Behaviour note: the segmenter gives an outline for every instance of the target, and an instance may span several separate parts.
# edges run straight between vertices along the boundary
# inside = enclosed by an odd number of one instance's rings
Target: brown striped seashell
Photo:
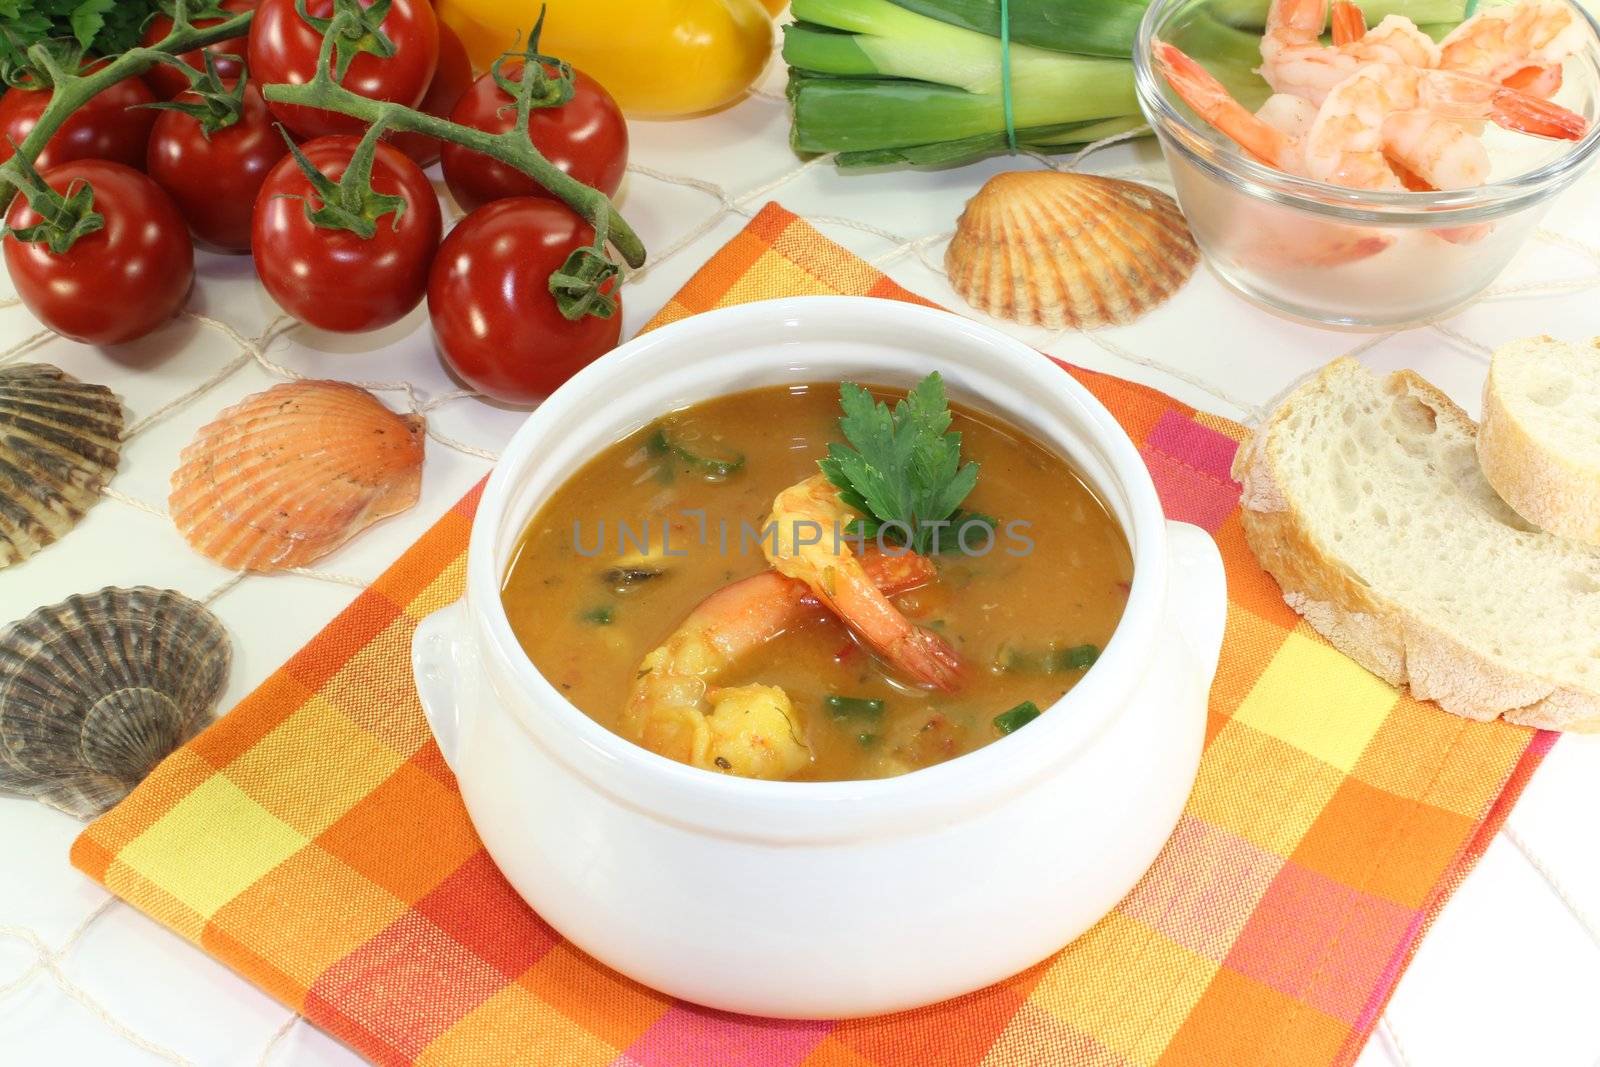
[[[106,387],[83,383],[50,364],[29,363],[0,368],[0,568],[22,561],[69,532],[97,500],[119,464],[124,417],[119,399]]]
[[[173,474],[169,508],[179,530],[195,550],[229,569],[270,573],[305,565],[329,553],[372,523],[411,507],[419,497],[424,444],[423,419],[394,413],[363,389],[337,381],[297,381],[249,396],[202,429],[181,454],[182,466]]]
[[[232,650],[224,627],[205,607],[176,592],[141,587],[104,589],[40,609],[0,630],[0,794],[30,796],[70,814],[89,818],[123,798],[164,758],[209,723],[227,681]]]
[[[1050,170],[1001,173],[988,180],[967,204],[946,253],[945,264],[952,286],[971,306],[995,316],[1028,325],[1083,329],[1130,323],[1169,297],[1190,277],[1199,259],[1197,246],[1175,201],[1160,192],[1137,183]]]

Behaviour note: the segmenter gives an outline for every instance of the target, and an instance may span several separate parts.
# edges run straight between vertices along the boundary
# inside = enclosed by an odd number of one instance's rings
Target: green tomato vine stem
[[[502,134],[494,134],[444,120],[395,103],[375,101],[357,94],[333,82],[324,64],[314,79],[301,85],[273,84],[262,86],[263,95],[270,102],[300,105],[336,112],[370,124],[382,121],[387,130],[416,133],[457,144],[490,157],[528,174],[533,180],[591,223],[596,233],[596,248],[603,247],[607,241],[630,267],[640,267],[647,253],[641,240],[603,193],[574,179],[548,161],[528,140],[525,114],[517,127]]]
[[[608,243],[628,266],[637,268],[645,263],[646,247],[605,194],[565,174],[533,146],[528,135],[530,111],[535,107],[560,105],[570,96],[572,75],[565,63],[536,53],[537,26],[525,52],[521,85],[512,85],[496,63],[496,82],[512,92],[518,116],[513,129],[497,135],[435,117],[399,104],[368,99],[339,85],[330,72],[337,64],[336,50],[347,33],[361,29],[369,12],[355,3],[336,4],[335,15],[319,28],[325,37],[315,77],[303,85],[257,83],[268,102],[303,106],[338,113],[390,131],[412,132],[460,145],[522,171],[590,223],[596,235],[592,245],[580,247],[551,278],[551,290],[566,317],[576,319],[588,314],[608,316],[616,306],[608,288],[619,269],[604,255]],[[211,26],[196,28],[189,17],[189,0],[178,0],[171,33],[153,46],[130,49],[89,73],[72,73],[41,43],[30,48],[27,56],[53,87],[51,99],[13,157],[0,165],[0,205],[6,205],[19,190],[49,223],[61,251],[82,233],[91,232],[98,220],[92,213],[92,189],[73,201],[55,196],[30,166],[70,115],[103,90],[128,77],[139,75],[174,56],[248,34],[255,12],[245,12]],[[368,29],[381,45],[387,42],[380,31]],[[544,64],[555,65],[558,74],[549,76]]]
[[[153,46],[130,49],[91,72],[79,74],[69,72],[42,42],[34,45],[28,51],[29,60],[47,76],[53,88],[51,99],[42,112],[35,126],[17,148],[17,153],[29,162],[36,160],[46,144],[72,114],[98,93],[129,77],[143,74],[167,57],[247,34],[254,12],[243,13],[213,26],[198,29],[189,22],[184,4],[180,3],[172,32]],[[0,206],[9,203],[15,192],[29,183],[15,159],[8,159],[0,168]]]
[[[505,73],[506,62],[517,58],[509,52],[496,61],[491,72],[498,86],[512,94],[517,114],[512,130],[497,135],[441,119],[399,104],[368,99],[341,86],[334,77],[339,43],[359,36],[371,47],[389,47],[388,39],[369,23],[378,5],[362,10],[358,0],[336,0],[334,17],[318,27],[324,37],[314,77],[302,85],[272,84],[262,87],[265,100],[337,113],[365,122],[369,128],[416,133],[460,145],[520,170],[590,223],[595,235],[592,243],[576,248],[548,280],[548,288],[563,317],[575,322],[590,314],[604,319],[616,313],[614,283],[620,269],[606,254],[608,243],[629,266],[640,267],[647,256],[643,244],[605,194],[574,179],[554,165],[533,146],[529,133],[530,113],[536,107],[560,106],[572,97],[574,75],[569,65],[536,49],[543,21],[543,10],[525,45],[519,82],[512,84]],[[332,217],[325,221],[311,218],[318,225],[344,225]]]

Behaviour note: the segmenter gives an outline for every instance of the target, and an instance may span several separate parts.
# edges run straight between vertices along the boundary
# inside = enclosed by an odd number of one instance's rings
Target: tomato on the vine
[[[87,159],[111,160],[140,170],[144,167],[147,141],[156,119],[155,111],[135,106],[155,102],[153,93],[141,78],[133,76],[107,87],[71,114],[46,144],[33,163],[41,172],[66,162]],[[10,158],[15,149],[34,128],[53,94],[52,89],[11,87],[0,98],[0,163]],[[103,62],[87,68],[86,73]]]
[[[348,46],[354,54],[342,79],[333,74],[343,87],[367,98],[415,106],[422,99],[433,79],[439,53],[438,24],[429,0],[394,0],[381,21],[381,31],[393,46],[393,54],[384,59],[353,42]],[[332,17],[335,0],[261,0],[248,40],[248,64],[251,77],[259,83],[305,84],[315,76],[324,34],[299,14],[296,4],[303,4],[309,17],[320,20]],[[360,119],[301,105],[271,103],[272,113],[292,131],[303,138],[345,133],[359,135],[366,126]],[[372,0],[359,0],[363,8],[373,7]]]
[[[247,37],[242,33],[238,38],[227,39],[208,46],[179,54],[176,58],[197,71],[205,70],[204,52],[212,55],[219,78],[236,79],[244,68]],[[183,72],[165,63],[156,63],[142,76],[159,100],[169,100],[188,89],[191,83]],[[255,9],[259,0],[221,0],[217,7],[227,15],[190,20],[195,28],[204,29],[225,22],[227,18]],[[143,47],[151,47],[171,34],[174,23],[172,17],[158,12],[148,24],[141,39]]]
[[[618,307],[608,318],[586,315],[574,321],[564,317],[549,289],[549,278],[575,250],[594,242],[594,229],[563,202],[545,198],[521,197],[499,200],[471,213],[448,235],[437,256],[428,285],[428,307],[440,354],[449,368],[467,384],[493,398],[513,404],[528,405],[548,395],[579,370],[616,345],[621,331],[620,298],[611,290]]]
[[[103,217],[103,227],[78,237],[65,252],[56,253],[44,242],[24,242],[11,232],[4,239],[4,259],[20,300],[44,325],[71,339],[100,346],[141,338],[171,318],[182,308],[194,276],[193,249],[181,215],[169,197],[149,177],[122,164],[103,160],[82,160],[62,164],[41,174],[46,184],[62,195],[88,182],[93,191],[92,210]],[[36,225],[43,220],[20,194],[7,213],[7,224],[15,231]]]
[[[267,177],[256,200],[252,228],[252,250],[259,279],[272,297],[293,317],[321,329],[343,332],[368,331],[393,323],[417,306],[427,289],[430,265],[438,248],[442,226],[439,204],[430,182],[415,163],[391,145],[378,142],[372,167],[371,188],[379,196],[401,198],[401,210],[378,215],[370,238],[349,230],[317,226],[307,213],[326,204],[292,155],[280,161]],[[361,141],[353,136],[332,136],[312,140],[301,149],[314,167],[333,182],[342,178]]]
[[[536,107],[530,112],[529,139],[552,164],[581,182],[612,196],[621,184],[627,165],[628,133],[626,123],[615,101],[597,81],[574,69],[573,97],[562,106]],[[459,206],[469,211],[492,201],[512,196],[550,196],[530,176],[490,157],[457,144],[446,143],[441,155],[444,177]],[[503,133],[515,127],[516,111],[514,99],[501,88],[492,72],[479,78],[459,101],[450,117],[453,122],[492,133]],[[510,60],[502,66],[503,76],[515,85],[522,76],[523,62]]]
[[[251,250],[251,229],[256,198],[271,169],[288,154],[287,146],[255,84],[247,82],[243,91],[241,112],[232,124],[207,132],[198,118],[182,111],[162,110],[149,140],[148,173],[173,198],[196,239],[218,250],[242,254]],[[199,101],[199,97],[189,91],[176,98],[179,102]]]
[[[416,109],[437,118],[448,119],[455,105],[473,83],[471,62],[459,36],[442,20],[439,24],[440,41],[439,58],[432,83]],[[427,167],[440,159],[441,143],[438,139],[411,132],[395,132],[387,135],[387,139],[421,166]]]

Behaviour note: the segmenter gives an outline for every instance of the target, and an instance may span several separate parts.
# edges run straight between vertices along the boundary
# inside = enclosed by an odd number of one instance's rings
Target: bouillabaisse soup
[[[1132,560],[1121,529],[1067,463],[995,417],[944,401],[942,384],[932,377],[912,392],[858,389],[842,423],[838,382],[765,388],[714,399],[679,410],[602,451],[559,487],[529,523],[505,577],[502,597],[513,629],[533,663],[572,703],[606,728],[659,753],[715,772],[797,780],[863,779],[904,773],[972,751],[1024,726],[1074,685],[1104,647],[1124,610]]]

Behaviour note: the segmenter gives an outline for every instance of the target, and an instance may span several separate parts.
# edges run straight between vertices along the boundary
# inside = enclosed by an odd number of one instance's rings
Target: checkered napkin
[[[1434,914],[1481,853],[1554,737],[1507,725],[1468,722],[1399,694],[1328,646],[1293,615],[1244,545],[1229,464],[1243,430],[1140,385],[1068,368],[1109,407],[1141,449],[1169,516],[1199,524],[1216,536],[1227,566],[1231,604],[1198,783],[1177,830],[1149,873],[1111,915],[1055,957],[993,988],[916,1012],[849,1022],[785,1022],[733,1016],[674,1001],[623,978],[568,944],[512,893],[481,846],[423,719],[411,681],[408,651],[415,623],[460,594],[475,489],[339,617],[244,702],[168,760],[124,802],[87,829],[71,851],[75,865],[371,1059],[383,1063],[922,1067],[933,1064],[1157,1064],[1298,1067],[1352,1062]],[[781,208],[771,204],[701,270],[658,316],[656,324],[745,300],[797,294],[862,294],[909,301],[918,299]]]

